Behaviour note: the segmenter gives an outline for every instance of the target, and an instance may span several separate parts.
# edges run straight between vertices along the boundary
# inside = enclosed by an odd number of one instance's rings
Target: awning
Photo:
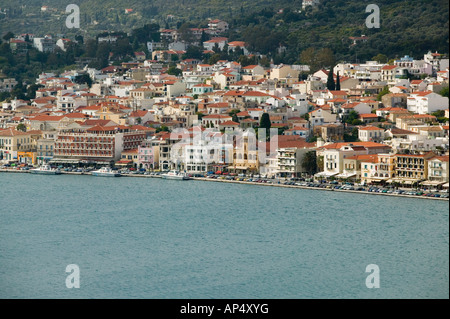
[[[348,174],[342,173],[344,174],[340,174],[336,175],[336,177],[341,178],[347,179],[348,178],[354,177],[358,174],[354,173],[352,174]]]
[[[386,181],[388,183],[392,183],[392,180],[390,179],[387,178],[389,177],[371,177],[371,181],[374,182],[379,182]]]
[[[411,185],[415,183],[419,183],[420,181],[419,179],[415,180],[396,179],[391,179],[393,180],[388,180],[389,183],[394,182],[402,184]]]
[[[117,162],[116,161],[115,165],[124,166],[131,164],[134,161],[130,160],[122,160]]]
[[[437,186],[445,183],[446,182],[438,181],[425,181],[421,183],[421,185],[428,186]]]
[[[50,163],[78,163],[81,161],[78,159],[66,159],[58,158],[54,158],[50,160]]]
[[[315,176],[322,177],[329,177],[334,176],[338,174],[339,174],[339,172],[335,173],[329,172],[320,172],[316,174],[315,175]]]
[[[419,183],[421,181],[419,180],[405,180],[403,183],[407,185],[411,185],[415,183]]]
[[[449,183],[448,182],[442,185],[444,188],[449,188]]]
[[[244,166],[245,167],[241,166],[235,166],[237,167],[233,166],[228,166],[228,169],[243,170],[245,170],[250,169],[248,167]]]

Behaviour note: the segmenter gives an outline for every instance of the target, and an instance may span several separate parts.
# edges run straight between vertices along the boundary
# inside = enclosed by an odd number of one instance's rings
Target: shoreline
[[[266,186],[303,189],[318,190],[338,192],[346,193],[367,194],[372,195],[393,196],[403,198],[410,198],[423,199],[438,200],[449,201],[449,198],[433,197],[426,196],[408,195],[387,193],[369,192],[365,191],[347,190],[338,189],[330,188],[323,188],[313,187],[294,185],[289,185],[274,183],[263,183],[243,181],[230,180],[222,179],[214,179],[202,177],[192,177],[191,179],[194,181],[221,182],[228,183],[234,183],[247,185]],[[161,178],[161,176],[155,175],[131,174],[122,174],[122,177],[130,177],[153,178]],[[92,176],[90,172],[66,172],[62,171],[60,175],[87,175]],[[13,173],[31,173],[27,170],[0,169],[0,172]]]

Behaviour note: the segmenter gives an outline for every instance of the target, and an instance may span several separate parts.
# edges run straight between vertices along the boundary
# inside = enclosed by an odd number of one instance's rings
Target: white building
[[[218,48],[222,51],[226,43],[228,43],[228,38],[224,37],[215,37],[210,40],[203,42],[203,46],[205,49],[206,50],[210,50],[212,51],[216,45],[217,43]]]
[[[364,146],[350,144],[335,148],[325,149],[323,153],[324,159],[324,172],[318,174],[327,177],[336,175],[343,172],[344,166],[344,159],[351,156],[368,154],[368,150]]]
[[[449,182],[449,157],[448,155],[446,156],[437,156],[432,158],[428,160],[428,179],[431,181],[441,182],[442,183]]]
[[[56,46],[56,42],[53,40],[51,36],[47,35],[43,38],[34,38],[33,41],[33,45],[38,51],[46,53],[48,52],[52,52],[54,51]]]
[[[372,126],[365,126],[367,127],[363,127],[359,128],[358,133],[358,139],[364,142],[374,141],[375,142],[379,142],[383,141],[384,137],[384,129]]]
[[[423,92],[413,92],[407,99],[407,109],[412,112],[420,114],[429,114],[435,112],[439,110],[445,110],[449,108],[449,102],[448,97],[444,97],[436,93],[429,91]]]

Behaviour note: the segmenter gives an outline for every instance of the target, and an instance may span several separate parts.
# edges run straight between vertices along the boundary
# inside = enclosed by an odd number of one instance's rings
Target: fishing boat
[[[102,167],[101,169],[93,171],[90,173],[94,176],[109,177],[118,177],[122,175],[116,170],[114,170],[109,167]]]
[[[163,179],[182,180],[187,180],[192,179],[185,173],[183,173],[176,170],[172,170],[166,173],[160,175]]]
[[[59,169],[55,168],[51,168],[51,166],[47,164],[44,164],[39,167],[34,169],[29,169],[30,173],[39,174],[50,175],[54,175],[61,174],[61,172]]]

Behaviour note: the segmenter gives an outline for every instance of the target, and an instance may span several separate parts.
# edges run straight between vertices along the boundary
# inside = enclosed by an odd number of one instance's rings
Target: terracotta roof
[[[232,121],[227,121],[220,124],[222,126],[239,126],[239,123]]]
[[[214,118],[228,118],[232,117],[228,115],[216,114],[211,114],[209,115],[203,116],[202,120],[203,119]]]
[[[394,65],[387,65],[385,66],[384,67],[383,65],[382,70],[391,70],[396,68],[398,66]]]
[[[357,155],[345,158],[348,159],[356,160],[360,161],[369,162],[375,163],[378,162],[378,155],[376,154],[365,154],[361,155]]]
[[[43,115],[39,115],[29,119],[32,121],[60,121],[64,116],[65,115],[57,116]]]
[[[365,126],[367,127],[362,127],[358,129],[363,131],[367,131],[371,130],[374,131],[376,130],[377,131],[381,130],[385,131],[384,130],[383,128],[380,128],[372,126]]]
[[[29,133],[24,132],[16,130],[17,129],[10,128],[9,129],[1,130],[0,132],[0,136],[18,136],[29,135]]]
[[[390,148],[390,146],[383,144],[372,142],[343,142],[339,143],[335,143],[329,144],[323,146],[324,149],[339,149],[344,146],[351,146],[349,145],[358,146],[362,146],[366,148]]]
[[[377,118],[379,117],[375,114],[369,113],[371,114],[360,114],[359,117],[362,118]]]
[[[448,155],[446,156],[436,156],[430,159],[431,160],[438,160],[442,162],[449,162],[449,157]]]
[[[255,91],[248,91],[244,93],[243,96],[269,96],[269,94],[263,92]]]

